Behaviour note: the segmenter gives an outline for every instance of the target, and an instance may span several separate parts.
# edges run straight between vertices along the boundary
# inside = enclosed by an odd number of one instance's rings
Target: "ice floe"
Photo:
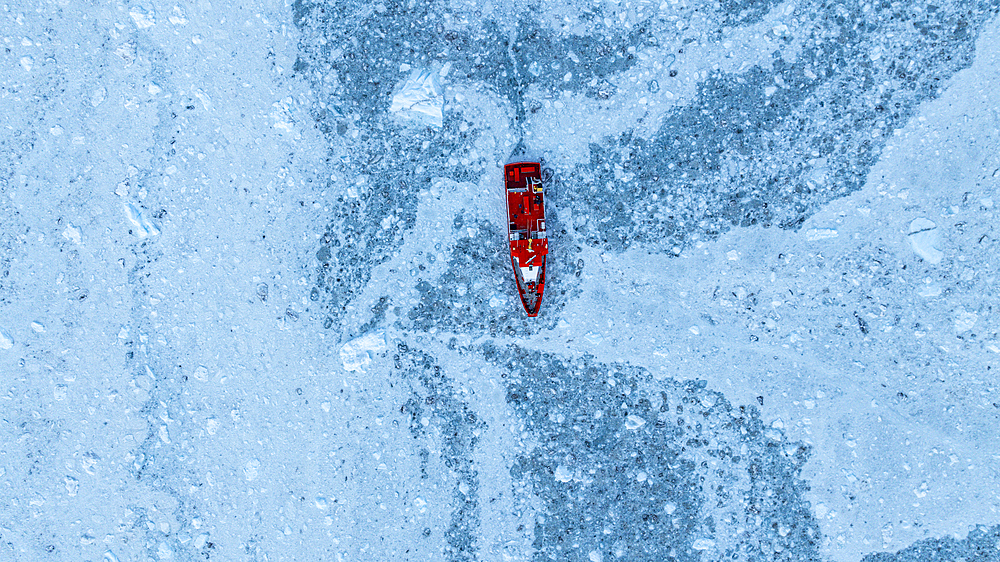
[[[340,356],[345,370],[351,372],[358,371],[364,373],[372,362],[372,355],[387,349],[383,332],[379,331],[367,334],[348,342],[341,347]]]
[[[403,119],[417,125],[424,125],[439,128],[443,126],[443,108],[444,100],[440,80],[440,73],[418,68],[411,71],[409,76],[394,96],[389,111]]]

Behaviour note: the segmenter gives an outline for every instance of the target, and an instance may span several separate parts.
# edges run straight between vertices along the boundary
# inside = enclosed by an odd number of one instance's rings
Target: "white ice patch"
[[[692,543],[692,548],[699,551],[711,549],[715,547],[715,541],[711,539],[705,538],[699,538]]]
[[[929,263],[934,264],[940,263],[943,257],[943,253],[939,248],[939,232],[935,223],[925,218],[918,218],[913,220],[910,224],[908,236],[912,249],[916,254]]]
[[[155,18],[151,11],[147,11],[139,7],[134,7],[130,9],[129,14],[139,29],[145,29],[155,25]]]
[[[557,481],[565,483],[566,482],[570,482],[573,478],[573,474],[566,466],[562,465],[558,465],[555,470],[554,476]]]
[[[14,343],[12,338],[6,333],[2,330],[0,330],[0,350],[7,350],[12,348]]]
[[[131,203],[124,203],[124,209],[127,217],[133,226],[133,233],[141,239],[158,235],[161,231],[143,214],[141,210]]]
[[[979,319],[977,313],[965,311],[961,306],[956,310],[956,314],[954,322],[955,326],[955,331],[958,333],[962,333],[971,330]]]
[[[441,92],[440,75],[427,69],[414,69],[393,98],[389,111],[406,120],[418,125],[423,125],[441,128],[443,124],[443,107],[444,99]]]
[[[343,345],[340,351],[340,356],[345,370],[351,372],[365,372],[368,365],[372,364],[372,355],[380,352],[386,349],[385,337],[383,331],[376,331],[355,339]]]
[[[808,241],[815,241],[835,238],[839,235],[837,230],[833,229],[810,229],[806,231],[806,237]]]
[[[634,415],[629,415],[626,419],[625,424],[626,428],[630,430],[635,430],[640,428],[646,424],[646,421],[642,418],[638,416]]]
[[[253,482],[258,476],[261,463],[258,459],[253,459],[246,462],[243,470],[245,478],[248,482]]]
[[[62,236],[66,239],[71,241],[78,245],[81,244],[82,238],[80,229],[75,227],[69,224],[63,232],[62,231]]]

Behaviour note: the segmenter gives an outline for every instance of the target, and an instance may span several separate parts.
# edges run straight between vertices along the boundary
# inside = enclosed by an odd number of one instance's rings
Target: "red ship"
[[[541,175],[541,166],[539,162],[518,162],[505,165],[505,185],[508,221],[508,234],[512,265],[520,298],[529,317],[537,317],[544,289],[546,260],[548,252],[548,244],[545,226],[544,197]]]

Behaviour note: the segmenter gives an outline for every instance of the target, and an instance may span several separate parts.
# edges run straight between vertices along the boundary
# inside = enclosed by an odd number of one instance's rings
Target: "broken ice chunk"
[[[715,547],[715,541],[711,539],[707,538],[700,538],[695,540],[691,547],[695,550],[707,550],[711,549]]]
[[[572,473],[566,466],[562,465],[558,465],[555,470],[554,475],[555,479],[560,482],[570,482],[573,478]]]
[[[925,282],[926,284],[918,291],[918,295],[922,297],[927,298],[936,297],[942,294],[943,290],[940,286],[931,282],[929,278]]]
[[[429,70],[419,69],[414,69],[393,98],[389,111],[406,120],[418,125],[423,125],[441,128],[443,124],[443,107],[444,99],[441,92],[440,75]]]
[[[372,364],[372,354],[380,352],[386,349],[386,345],[383,331],[378,331],[370,333],[346,343],[342,347],[340,351],[340,356],[345,370],[351,372],[356,371],[361,372],[365,372],[368,365]]]
[[[12,338],[6,333],[2,330],[0,330],[0,349],[5,350],[11,349],[14,343]]]
[[[925,218],[918,218],[913,220],[910,224],[908,236],[912,249],[916,254],[929,263],[936,264],[940,263],[943,257],[943,253],[939,248],[939,233],[935,223]]]
[[[82,238],[80,229],[71,225],[67,225],[66,229],[63,231],[62,236],[66,239],[71,241],[78,245],[81,244]]]
[[[251,459],[245,463],[244,470],[243,468],[244,475],[247,481],[250,482],[256,479],[259,474],[259,470],[261,466],[261,462],[257,459]]]
[[[806,233],[806,237],[808,241],[815,241],[827,239],[837,238],[839,234],[836,229],[823,228],[821,229],[809,229]]]
[[[155,25],[155,17],[151,11],[147,11],[140,7],[134,7],[130,9],[129,14],[139,29],[145,29]]]
[[[625,424],[626,428],[630,430],[635,430],[640,428],[646,424],[646,420],[638,416],[634,415],[628,415],[626,419]]]
[[[125,203],[124,207],[128,220],[133,224],[133,233],[141,239],[158,235],[161,231],[143,214],[141,210],[131,203]]]
[[[956,314],[954,322],[955,326],[955,331],[958,333],[962,333],[971,330],[978,320],[978,315],[974,312],[969,312],[960,307],[956,310]]]

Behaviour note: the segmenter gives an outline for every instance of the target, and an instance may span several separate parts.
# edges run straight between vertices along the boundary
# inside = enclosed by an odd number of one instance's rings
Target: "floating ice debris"
[[[75,227],[69,224],[63,232],[62,231],[62,236],[66,239],[71,241],[78,245],[81,244],[82,237],[80,229]]]
[[[573,475],[567,467],[563,465],[558,465],[555,470],[554,475],[555,479],[560,482],[569,482],[573,479]]]
[[[625,424],[626,428],[631,430],[635,430],[640,428],[645,425],[646,421],[642,418],[638,416],[634,415],[629,415],[626,419]]]
[[[100,105],[105,100],[107,95],[107,91],[105,87],[100,87],[95,89],[91,95],[90,102],[92,107],[96,107]]]
[[[259,469],[261,465],[260,461],[256,459],[251,460],[246,462],[243,472],[245,477],[248,482],[255,480],[259,474]]]
[[[671,514],[676,510],[676,505],[672,503],[668,502],[669,503],[665,503],[663,507],[666,514],[670,515]]]
[[[72,497],[78,494],[79,487],[79,483],[77,479],[71,476],[64,476],[64,482],[68,495]]]
[[[956,332],[961,333],[971,330],[978,320],[978,315],[974,312],[968,312],[960,307],[956,311],[956,315],[954,320]]]
[[[604,340],[603,336],[599,333],[595,331],[589,331],[584,336],[591,344],[596,345],[600,344]]]
[[[443,114],[442,110],[444,99],[441,93],[440,74],[432,72],[428,69],[418,69],[413,70],[398,92],[394,96],[389,110],[398,116],[419,125],[425,125],[440,128],[443,124]]]
[[[34,62],[33,57],[29,56],[25,56],[20,59],[20,63],[22,67],[25,71],[29,71],[32,69]]]
[[[936,264],[940,263],[943,257],[943,253],[939,248],[939,232],[935,223],[925,218],[918,218],[913,220],[910,224],[908,236],[912,249],[916,254],[929,263]]]
[[[199,99],[203,107],[206,111],[211,110],[212,106],[211,98],[202,90],[198,87],[193,93],[194,96]],[[290,102],[292,98],[285,98]],[[282,103],[286,103],[287,108],[287,101]]]
[[[699,551],[703,550],[707,550],[711,549],[715,547],[715,541],[711,539],[705,538],[699,538],[692,543],[692,548]]]
[[[383,331],[377,331],[353,340],[343,345],[340,351],[340,356],[345,370],[352,372],[354,371],[365,372],[368,365],[372,364],[372,354],[378,353],[386,349],[386,345]]]
[[[942,294],[942,289],[939,285],[932,283],[931,284],[928,279],[927,285],[926,283],[918,292],[918,295],[925,298],[936,297]]]
[[[43,333],[46,331],[45,327],[41,322],[34,321],[29,324],[32,330],[37,333]]]
[[[111,550],[107,550],[104,554],[103,558],[105,562],[119,562],[118,558]]]
[[[194,378],[198,380],[203,382],[208,380],[209,370],[204,366],[202,365],[197,367],[193,373]]]
[[[806,237],[808,241],[815,241],[835,238],[839,235],[837,229],[810,229],[806,231]]]
[[[184,13],[179,6],[174,6],[173,11],[173,15],[169,16],[168,19],[169,22],[174,25],[185,25],[188,21],[185,16]]]
[[[133,226],[132,233],[142,239],[152,236],[156,236],[160,233],[159,229],[150,221],[145,216],[140,209],[130,203],[124,203],[124,209],[127,217]]]
[[[130,9],[129,14],[139,29],[145,29],[155,25],[155,18],[153,14],[139,7],[134,7]]]
[[[81,461],[81,465],[83,469],[87,474],[92,475],[96,474],[95,468],[98,462],[102,458],[94,452],[88,452],[83,454]]]
[[[314,503],[316,508],[322,510],[326,510],[328,506],[328,503],[326,498],[322,496],[317,496]]]
[[[0,330],[0,350],[7,350],[12,348],[14,343],[12,337],[2,330]]]
[[[601,553],[595,550],[589,552],[588,559],[592,562],[603,562],[603,557]]]

